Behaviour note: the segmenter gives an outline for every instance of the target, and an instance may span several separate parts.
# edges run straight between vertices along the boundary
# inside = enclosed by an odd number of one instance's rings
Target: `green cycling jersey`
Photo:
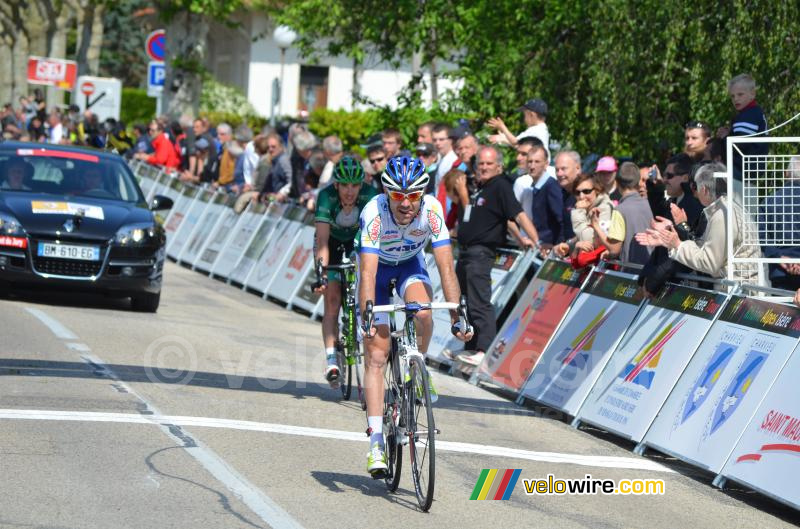
[[[353,240],[359,228],[359,219],[361,210],[377,192],[373,187],[363,184],[357,197],[355,206],[348,214],[343,211],[338,192],[335,185],[331,184],[319,192],[315,217],[315,222],[323,222],[330,225],[330,237],[338,241],[344,242]]]

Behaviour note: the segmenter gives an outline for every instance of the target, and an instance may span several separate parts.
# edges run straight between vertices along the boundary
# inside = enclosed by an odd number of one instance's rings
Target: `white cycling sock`
[[[336,351],[335,347],[325,348],[326,357],[328,366],[329,365],[335,365],[337,360],[336,355]]]
[[[382,432],[382,428],[383,416],[368,416],[368,426],[372,431],[370,438],[370,446],[374,445],[375,443],[379,444],[381,448],[384,448],[384,442]]]

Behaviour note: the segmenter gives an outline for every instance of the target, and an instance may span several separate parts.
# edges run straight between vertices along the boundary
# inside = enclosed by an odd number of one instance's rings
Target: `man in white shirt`
[[[321,189],[327,185],[331,179],[335,165],[339,162],[344,155],[343,150],[343,144],[341,140],[338,136],[333,135],[324,138],[322,143],[323,153],[327,161],[320,178],[318,189]]]
[[[49,130],[48,137],[48,143],[55,144],[60,144],[62,141],[64,136],[63,131],[63,126],[61,122],[61,118],[59,113],[54,111],[48,117]]]
[[[488,122],[489,126],[497,129],[499,133],[489,136],[489,140],[493,143],[509,144],[515,147],[520,139],[531,136],[536,137],[542,142],[547,152],[549,160],[550,155],[549,150],[549,131],[546,122],[546,117],[548,112],[548,108],[545,102],[539,98],[535,98],[527,101],[520,109],[523,113],[524,121],[528,128],[517,136],[512,134],[502,119],[498,117],[489,119]]]
[[[457,154],[453,149],[453,142],[451,136],[451,131],[449,126],[445,124],[437,124],[433,129],[432,138],[433,136],[433,143],[439,154],[439,164],[436,175],[436,188],[437,190],[445,174],[451,169],[458,158]]]

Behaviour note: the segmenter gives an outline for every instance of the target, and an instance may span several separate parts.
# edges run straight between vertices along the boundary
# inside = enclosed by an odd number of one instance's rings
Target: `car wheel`
[[[134,311],[145,312],[156,313],[159,306],[160,300],[160,292],[155,294],[147,293],[142,294],[131,297],[131,306]]]

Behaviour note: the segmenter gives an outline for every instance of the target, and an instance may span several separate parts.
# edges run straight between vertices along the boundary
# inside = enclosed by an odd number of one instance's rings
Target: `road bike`
[[[361,366],[363,362],[363,355],[361,351],[357,333],[356,302],[356,264],[345,254],[340,265],[323,266],[321,260],[316,261],[316,268],[317,282],[312,285],[312,290],[326,283],[325,272],[330,271],[338,273],[340,280],[342,314],[338,337],[335,344],[337,361],[341,378],[340,387],[344,401],[350,399],[353,385],[353,375],[355,374],[356,387],[362,410],[366,410],[366,402],[361,377]]]
[[[466,298],[462,296],[460,303],[439,302],[423,303],[410,302],[403,304],[374,306],[372,300],[366,303],[364,317],[366,330],[371,328],[376,313],[389,313],[391,344],[388,359],[388,367],[385,372],[385,391],[383,421],[383,429],[388,469],[382,476],[389,490],[393,492],[397,490],[402,468],[402,446],[408,445],[412,477],[418,504],[423,511],[428,511],[433,501],[435,478],[435,436],[441,432],[436,428],[431,401],[430,380],[424,357],[417,347],[415,322],[414,315],[422,311],[443,309],[459,311],[459,322],[450,330],[455,334],[460,330],[471,332],[467,317]],[[396,330],[394,315],[397,311],[404,313],[406,318],[402,330]]]

